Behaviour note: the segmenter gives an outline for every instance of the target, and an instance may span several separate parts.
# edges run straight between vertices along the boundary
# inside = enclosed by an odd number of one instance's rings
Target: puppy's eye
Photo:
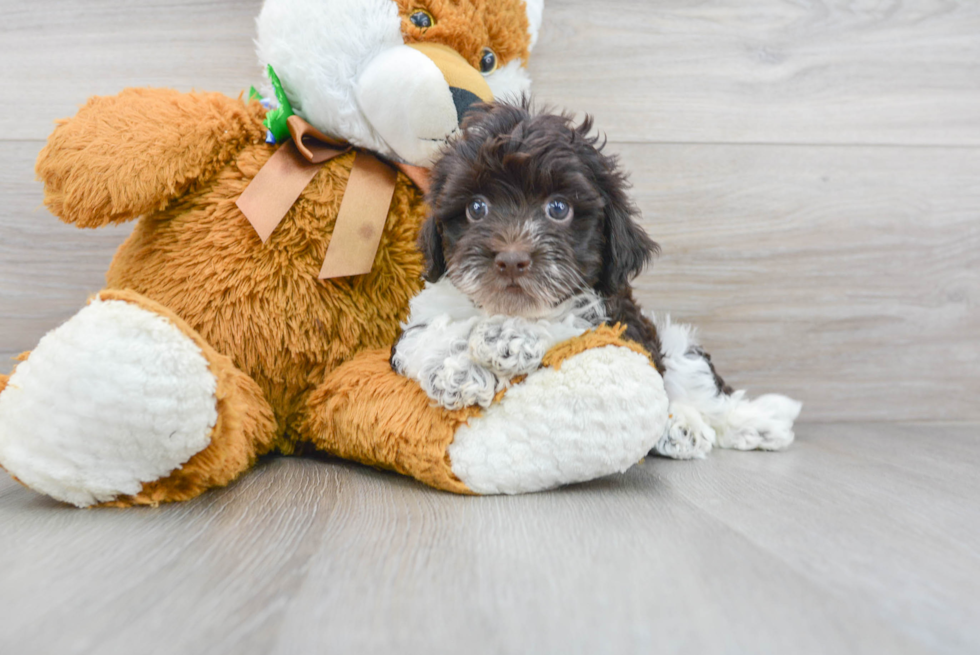
[[[487,216],[489,212],[489,205],[485,199],[478,197],[473,199],[467,204],[466,211],[467,218],[472,222],[478,222]]]
[[[433,26],[435,22],[431,14],[425,10],[416,10],[410,15],[409,19],[412,23],[412,24],[421,29],[427,29]]]
[[[563,223],[570,221],[573,216],[573,210],[570,204],[566,201],[560,198],[554,198],[547,202],[545,209],[545,213],[548,218],[554,221]]]
[[[492,49],[488,48],[484,48],[480,60],[480,71],[484,74],[488,74],[496,70],[498,64],[496,55]]]

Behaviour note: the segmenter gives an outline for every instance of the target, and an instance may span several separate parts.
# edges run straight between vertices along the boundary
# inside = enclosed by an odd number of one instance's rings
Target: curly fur
[[[615,156],[604,153],[599,137],[593,134],[591,118],[576,126],[568,114],[534,113],[527,97],[517,104],[498,103],[475,108],[463,123],[464,133],[435,165],[428,200],[432,211],[422,230],[420,245],[428,261],[427,279],[434,282],[444,275],[488,312],[532,316],[545,312],[586,289],[603,296],[609,321],[627,324],[627,336],[645,345],[662,371],[655,326],[643,317],[633,298],[629,283],[660,249],[635,221],[639,213],[627,194],[627,179]],[[495,256],[507,248],[521,249],[530,255],[530,271],[516,280],[496,273]],[[565,225],[548,219],[543,211],[548,199],[562,197],[574,205],[574,219]],[[465,206],[475,197],[485,198],[491,208],[489,216],[475,223],[467,219]]]
[[[598,297],[587,291],[553,308],[549,314],[534,319],[487,314],[448,280],[431,283],[411,303],[411,314],[398,341],[392,348],[390,362],[393,369],[400,374],[417,380],[432,400],[450,410],[476,405],[488,408],[497,393],[506,388],[514,378],[527,374],[539,368],[546,353],[553,346],[602,323],[604,318]]]

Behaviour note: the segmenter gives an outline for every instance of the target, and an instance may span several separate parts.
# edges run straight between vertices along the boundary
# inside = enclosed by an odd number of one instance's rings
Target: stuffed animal
[[[450,410],[434,406],[417,384],[392,372],[388,358],[413,296],[422,289],[423,259],[415,244],[424,215],[425,172],[471,103],[520,94],[530,86],[525,66],[541,22],[542,0],[266,0],[258,19],[258,55],[270,75],[264,99],[143,88],[91,99],[74,118],[60,122],[36,162],[46,205],[59,219],[82,228],[139,220],[109,267],[106,287],[73,317],[44,337],[0,383],[0,465],[27,487],[76,506],[153,504],[188,499],[234,480],[268,452],[291,454],[315,449],[415,477],[427,485],[458,493],[516,493],[540,490],[623,471],[643,457],[664,431],[668,410],[662,379],[642,349],[621,339],[622,328],[603,327],[556,345],[524,381],[498,393],[490,407]]]

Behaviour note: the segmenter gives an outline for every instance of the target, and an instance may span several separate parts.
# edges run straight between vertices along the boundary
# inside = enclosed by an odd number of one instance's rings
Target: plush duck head
[[[430,166],[445,141],[454,135],[468,107],[474,103],[516,96],[528,90],[531,83],[525,67],[540,25],[544,0],[266,0],[258,19],[258,53],[263,66],[272,65],[295,112],[320,131],[374,151],[390,159],[418,166]]]

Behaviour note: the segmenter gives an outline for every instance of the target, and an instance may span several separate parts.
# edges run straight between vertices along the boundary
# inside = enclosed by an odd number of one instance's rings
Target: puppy
[[[516,105],[500,104],[477,106],[464,121],[461,133],[435,165],[427,201],[432,211],[418,240],[427,260],[427,288],[411,302],[411,315],[392,351],[392,369],[417,380],[436,403],[451,409],[477,404],[485,406],[516,377],[537,369],[549,347],[603,323],[626,325],[625,337],[642,344],[663,376],[671,406],[671,421],[654,451],[675,458],[703,457],[712,447],[782,449],[793,441],[792,425],[802,405],[784,396],[769,395],[750,401],[726,385],[688,327],[665,321],[659,324],[641,312],[629,284],[660,250],[636,221],[640,213],[627,194],[627,180],[615,157],[604,153],[589,118],[575,126],[570,116],[533,112],[527,99]]]

